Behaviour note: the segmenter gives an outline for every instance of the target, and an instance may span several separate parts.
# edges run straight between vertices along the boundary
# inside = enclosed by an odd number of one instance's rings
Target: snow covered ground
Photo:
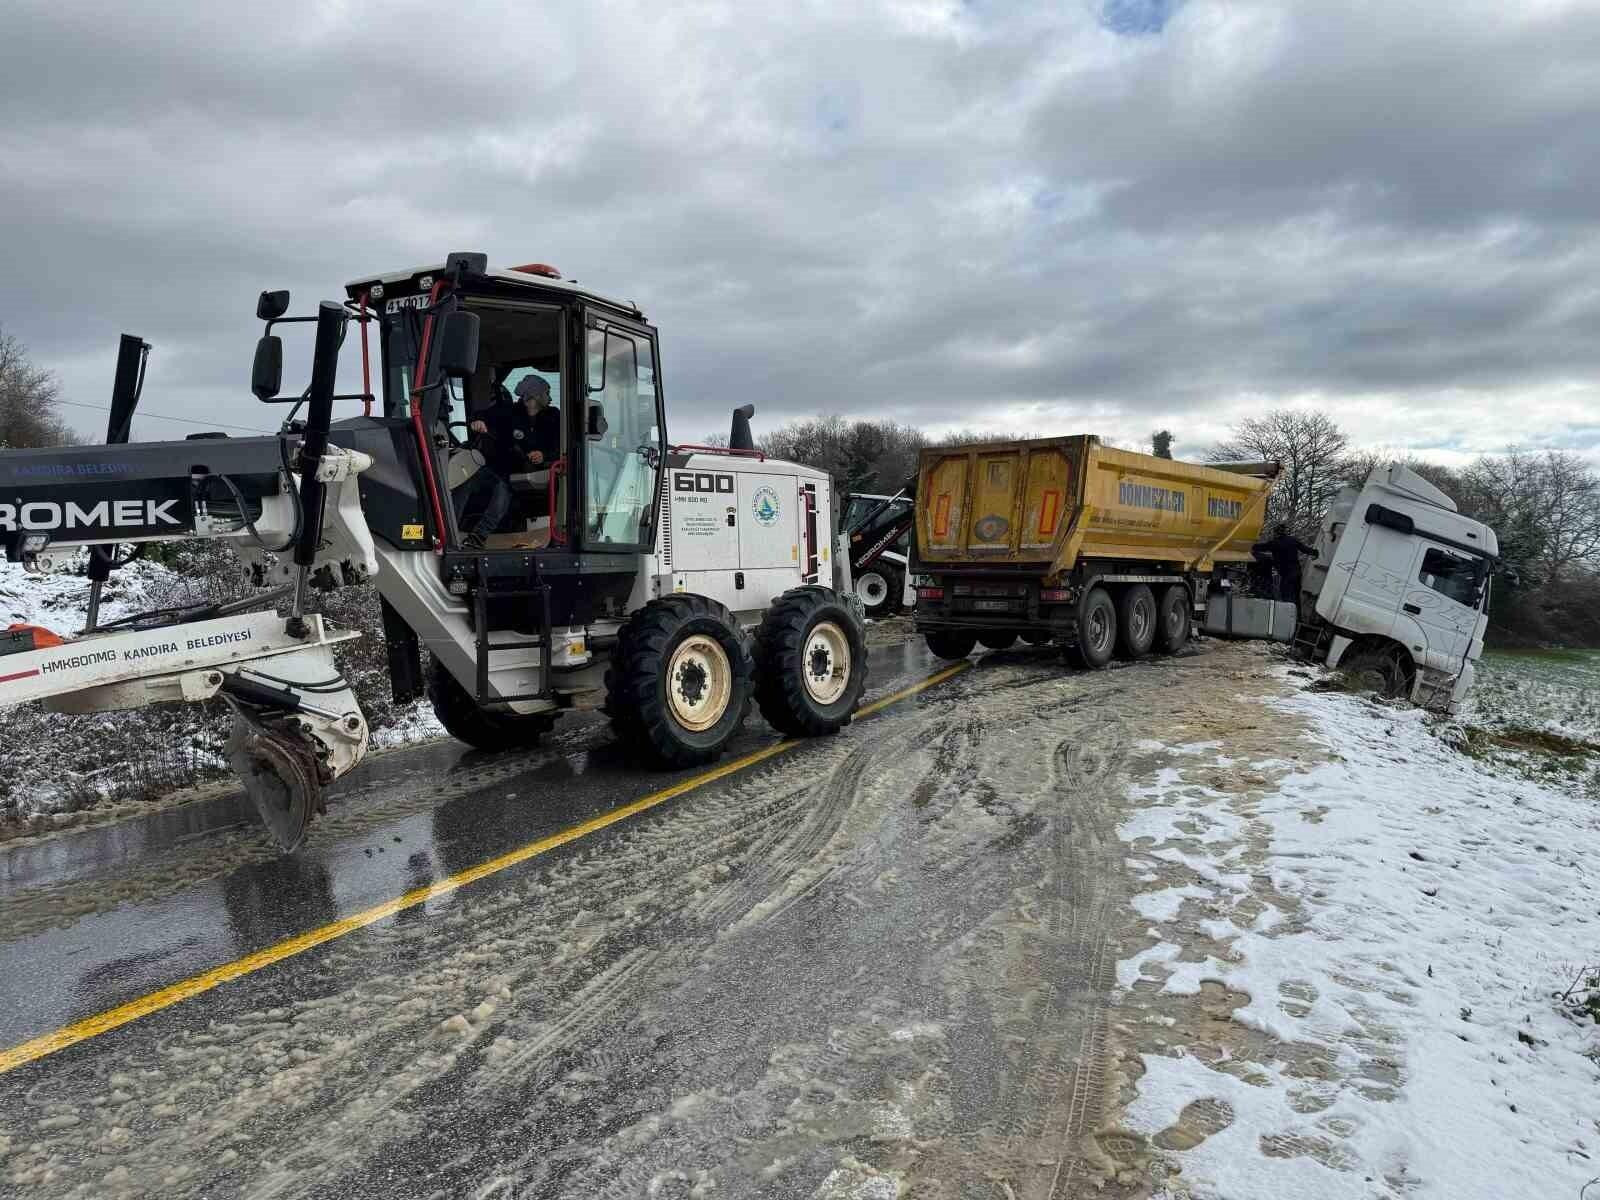
[[[1142,1067],[1125,1121],[1178,1168],[1157,1185],[1157,1196],[1226,1198],[1423,1196],[1576,1199],[1600,1170],[1600,1028],[1557,1000],[1600,956],[1600,814],[1581,771],[1533,779],[1522,763],[1487,760],[1458,751],[1460,728],[1419,712],[1351,695],[1303,692],[1304,673],[1274,668],[1291,690],[1263,701],[1269,716],[1323,749],[1315,765],[1272,757],[1231,762],[1212,745],[1179,746],[1121,833],[1146,892],[1134,899],[1149,938],[1118,970]],[[1540,718],[1581,737],[1593,704],[1580,658],[1576,683],[1518,678],[1515,663],[1492,667],[1475,719],[1502,723]]]

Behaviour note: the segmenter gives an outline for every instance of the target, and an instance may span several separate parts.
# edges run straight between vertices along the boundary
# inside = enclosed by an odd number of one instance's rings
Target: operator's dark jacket
[[[1257,554],[1269,554],[1278,573],[1279,583],[1279,600],[1297,601],[1301,574],[1300,555],[1314,555],[1315,550],[1290,534],[1286,533],[1255,545],[1253,549]]]
[[[493,440],[486,456],[490,467],[503,477],[546,468],[560,456],[561,411],[553,405],[547,406],[530,417],[522,403],[501,401],[490,408],[482,415]],[[529,461],[528,454],[536,449],[542,452],[543,460],[537,467]]]

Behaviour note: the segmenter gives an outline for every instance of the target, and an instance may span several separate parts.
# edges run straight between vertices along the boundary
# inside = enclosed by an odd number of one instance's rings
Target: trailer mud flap
[[[301,736],[266,725],[240,706],[234,705],[234,726],[227,746],[228,760],[270,834],[285,853],[295,850],[302,843],[314,814],[324,809],[321,783],[315,758]]]

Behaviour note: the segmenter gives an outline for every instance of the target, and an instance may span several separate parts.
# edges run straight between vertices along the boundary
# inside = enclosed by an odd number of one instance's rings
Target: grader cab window
[[[589,330],[587,345],[588,394],[583,426],[586,450],[585,541],[593,548],[622,548],[647,547],[651,544],[662,436],[658,415],[657,392],[652,339],[642,333],[608,326]]]

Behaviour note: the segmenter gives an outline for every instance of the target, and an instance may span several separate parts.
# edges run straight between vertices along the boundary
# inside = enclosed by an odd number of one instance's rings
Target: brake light
[[[532,263],[510,268],[515,272],[525,274],[536,275],[559,280],[562,276],[559,270],[549,265],[541,263]]]
[[[942,600],[945,595],[945,589],[942,587],[920,587],[915,591],[919,600]]]
[[[1042,589],[1040,593],[1040,600],[1043,602],[1063,602],[1070,599],[1070,593],[1068,589]]]

